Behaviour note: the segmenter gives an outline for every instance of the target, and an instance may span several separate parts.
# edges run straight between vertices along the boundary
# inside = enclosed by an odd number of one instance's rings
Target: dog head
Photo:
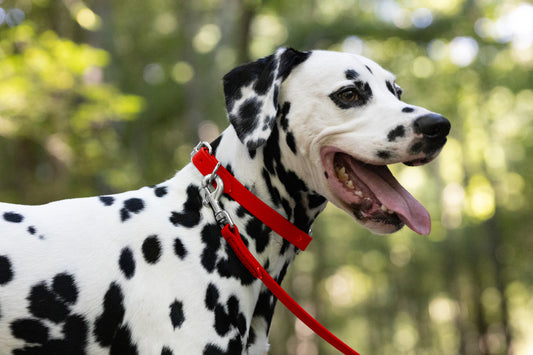
[[[402,163],[413,166],[428,163],[436,157],[445,143],[451,126],[448,120],[423,108],[401,102],[402,89],[396,84],[394,75],[367,58],[353,54],[325,51],[300,52],[283,48],[273,55],[235,69],[223,78],[228,116],[240,140],[251,150],[261,149],[277,121],[282,128],[289,153],[284,160],[312,189],[352,215],[361,224],[375,233],[391,233],[406,225],[418,233],[428,234],[430,230],[430,216],[424,207],[402,187],[389,171],[387,164]]]

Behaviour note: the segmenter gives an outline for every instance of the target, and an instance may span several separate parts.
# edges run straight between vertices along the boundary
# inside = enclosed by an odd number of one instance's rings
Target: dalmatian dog
[[[276,300],[266,288],[246,270],[222,237],[212,211],[203,205],[200,195],[202,176],[193,164],[188,164],[171,179],[157,185],[119,194],[64,200],[38,206],[0,203],[0,354],[264,354],[268,349],[268,334]],[[218,160],[247,188],[303,231],[308,231],[328,200],[344,210],[363,226],[378,234],[391,233],[405,225],[422,235],[430,232],[429,213],[400,185],[387,168],[387,164],[423,165],[434,159],[445,143],[451,124],[442,116],[401,101],[402,92],[393,75],[369,59],[357,55],[326,51],[302,52],[282,47],[275,54],[232,70],[223,80],[228,117],[231,124],[211,145]],[[234,220],[246,245],[268,272],[280,283],[298,250],[225,194],[220,202]]]

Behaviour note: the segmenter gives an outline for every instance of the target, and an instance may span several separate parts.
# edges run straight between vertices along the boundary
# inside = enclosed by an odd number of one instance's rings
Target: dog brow
[[[357,72],[353,69],[349,69],[345,71],[345,75],[348,80],[353,80],[360,76],[358,72]]]

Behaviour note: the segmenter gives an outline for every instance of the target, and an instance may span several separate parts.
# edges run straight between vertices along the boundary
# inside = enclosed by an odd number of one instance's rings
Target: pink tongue
[[[390,171],[387,166],[379,166],[362,164],[350,159],[351,168],[375,195],[378,200],[389,209],[395,212],[406,225],[414,231],[420,234],[429,235],[431,228],[431,221],[429,213],[407,190],[403,188]]]

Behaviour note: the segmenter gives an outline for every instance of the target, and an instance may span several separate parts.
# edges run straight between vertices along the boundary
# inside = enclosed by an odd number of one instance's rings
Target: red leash
[[[222,193],[226,193],[275,232],[300,249],[305,250],[311,240],[310,236],[299,229],[249,191],[232,175],[221,165],[212,153],[210,145],[202,141],[193,151],[191,155],[193,164],[204,176],[202,193],[205,205],[209,205],[213,210],[217,221],[222,229],[222,235],[234,251],[236,255],[253,276],[261,280],[264,284],[292,313],[312,330],[342,353],[352,355],[360,355],[328,330],[308,313],[289,295],[283,289],[269,274],[256,259],[247,248],[241,238],[238,230],[227,211],[221,208],[218,201]],[[216,187],[212,186],[215,181]]]

